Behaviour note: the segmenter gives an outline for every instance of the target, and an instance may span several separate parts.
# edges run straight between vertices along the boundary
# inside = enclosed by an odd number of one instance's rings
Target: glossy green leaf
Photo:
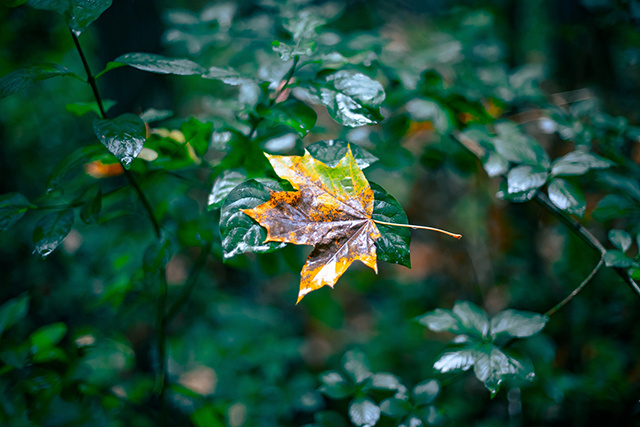
[[[105,71],[122,66],[127,65],[144,71],[162,74],[185,75],[202,75],[207,71],[198,64],[190,60],[186,59],[168,58],[160,55],[147,53],[126,53],[115,59]]]
[[[501,383],[508,378],[516,378],[529,381],[533,380],[535,374],[530,366],[527,366],[517,359],[508,355],[494,345],[488,344],[479,346],[475,351],[474,374],[481,381],[490,392],[493,397],[499,390]]]
[[[144,123],[139,116],[132,114],[124,114],[114,119],[97,119],[93,121],[94,132],[102,144],[106,146],[108,150],[120,160],[124,167],[128,169],[133,161],[141,151],[146,138],[146,128]]]
[[[419,98],[415,98],[407,103],[405,107],[413,120],[418,122],[425,121],[429,121],[437,131],[442,133],[451,129],[455,120],[450,112],[435,100]]]
[[[302,139],[315,125],[317,118],[315,111],[304,103],[295,99],[289,99],[285,101],[271,106],[260,104],[256,107],[256,112],[261,116],[270,121],[286,125],[294,129]]]
[[[110,157],[104,146],[101,144],[93,144],[76,149],[75,151],[67,156],[54,167],[47,180],[46,187],[46,192],[52,192],[58,187],[68,173],[77,168],[90,162],[97,160],[106,159]]]
[[[640,213],[640,205],[626,197],[615,195],[605,195],[598,203],[592,215],[594,219],[601,222],[608,221],[613,219],[626,217],[628,215],[634,213]]]
[[[619,190],[625,195],[630,197],[640,202],[640,184],[635,177],[620,174],[609,171],[603,171],[597,174],[597,179],[608,187]]]
[[[221,207],[225,199],[233,189],[244,182],[247,178],[247,173],[242,170],[238,169],[236,170],[225,170],[221,175],[216,178],[211,192],[208,198],[208,210],[213,210]]]
[[[201,122],[194,117],[192,117],[183,123],[180,128],[185,138],[185,141],[191,145],[199,156],[204,156],[208,150],[213,130],[213,124],[210,122]]]
[[[11,299],[0,306],[0,336],[6,330],[24,319],[29,309],[30,299],[29,294],[24,293],[19,296]]]
[[[345,379],[343,375],[335,371],[329,371],[321,374],[319,378],[322,384],[319,389],[320,392],[334,399],[342,399],[351,395],[354,391],[354,387]]]
[[[202,76],[202,78],[219,80],[226,84],[239,87],[239,93],[238,100],[241,104],[253,106],[257,103],[261,91],[256,80],[246,76],[230,68],[226,68],[210,67]]]
[[[287,243],[279,242],[265,242],[267,235],[267,231],[250,217],[241,211],[241,209],[252,209],[259,205],[268,201],[271,197],[270,188],[274,190],[282,190],[275,182],[268,187],[254,180],[249,180],[233,189],[227,196],[221,209],[220,220],[220,231],[222,239],[223,258],[227,259],[239,254],[249,252],[263,253],[273,251],[284,247]]]
[[[410,249],[411,234],[409,229],[405,227],[396,227],[379,224],[376,225],[382,236],[375,241],[377,252],[377,259],[384,261],[399,264],[411,268]],[[371,182],[369,183],[374,194],[373,219],[380,221],[402,224],[408,224],[407,216],[402,207],[393,197],[377,184]]]
[[[414,388],[412,392],[412,398],[415,404],[419,405],[423,405],[428,404],[434,401],[439,394],[441,389],[440,384],[437,380],[433,379],[425,380],[417,384]]]
[[[613,162],[591,153],[575,150],[555,160],[552,165],[551,173],[553,176],[564,175],[581,175],[592,169],[604,169],[613,165]]]
[[[372,376],[371,370],[369,366],[369,362],[366,356],[362,351],[356,350],[350,350],[343,354],[342,363],[343,368],[356,384],[360,384]]]
[[[617,229],[613,229],[608,231],[608,237],[611,243],[617,248],[624,253],[629,249],[632,243],[632,239],[630,235],[626,231]]]
[[[402,391],[406,390],[405,386],[401,383],[398,377],[390,373],[380,372],[381,373],[376,373],[371,376],[370,384],[372,388],[380,390],[395,391]]]
[[[544,185],[548,176],[548,172],[543,168],[527,165],[515,166],[510,170],[507,176],[507,190],[509,195],[516,194],[528,193]]]
[[[34,207],[26,198],[25,196],[19,193],[9,193],[0,195],[0,231],[5,231],[22,218],[29,208]]]
[[[34,8],[53,11],[58,13],[63,16],[68,26],[78,35],[82,32],[106,10],[111,6],[113,0],[28,0],[28,4]]]
[[[40,81],[59,76],[73,76],[79,78],[66,68],[56,64],[41,64],[27,67],[16,70],[0,78],[0,100],[21,90],[32,86]]]
[[[454,314],[460,319],[461,326],[467,329],[470,333],[474,333],[482,337],[486,337],[489,331],[489,320],[486,313],[481,308],[474,304],[467,301],[457,301],[454,305],[452,312]]]
[[[372,426],[376,424],[380,417],[380,408],[376,405],[374,401],[367,397],[355,398],[350,403],[348,413],[353,424],[357,426]]]
[[[442,309],[438,308],[418,318],[419,323],[431,330],[435,332],[445,332],[458,333],[463,330],[460,319],[449,310]]]
[[[35,244],[35,250],[44,258],[51,254],[62,242],[70,232],[74,221],[74,215],[73,210],[69,209],[58,214],[53,213],[43,216],[37,223],[33,233],[33,241]]]
[[[482,160],[483,167],[488,175],[489,177],[493,177],[500,176],[506,174],[509,170],[509,161],[496,152],[488,151],[484,158]]]
[[[306,40],[293,46],[283,42],[277,41],[273,41],[271,44],[273,51],[279,54],[280,59],[283,61],[289,61],[296,57],[312,56],[316,49],[316,43],[310,40]]]
[[[501,156],[510,161],[519,164],[526,164],[544,169],[550,168],[550,160],[547,154],[537,141],[531,137],[521,132],[515,124],[507,122],[500,122],[494,126],[499,135],[492,140],[497,151]]]
[[[350,147],[357,164],[360,169],[364,169],[379,159],[364,149],[355,144],[340,140],[325,140],[319,141],[313,144],[309,145],[306,149],[313,157],[330,167],[335,167],[346,154]]]
[[[32,353],[36,353],[41,350],[57,345],[67,333],[67,326],[62,322],[52,324],[41,327],[32,333],[29,338],[30,340]]]
[[[342,70],[328,76],[324,85],[308,89],[312,101],[326,106],[333,119],[346,126],[354,127],[379,123],[384,118],[379,111],[379,105],[385,100],[385,94],[381,84],[365,75],[351,70]]]
[[[582,217],[586,209],[586,199],[581,189],[565,179],[555,178],[549,183],[548,190],[549,199],[559,208],[569,213]]]
[[[434,369],[442,373],[454,372],[459,370],[466,371],[470,369],[475,362],[475,353],[473,349],[462,349],[462,350],[447,352],[441,355],[434,365]]]
[[[99,107],[96,101],[92,101],[90,102],[80,102],[70,103],[65,106],[66,110],[75,115],[79,117],[87,114],[92,112],[101,118],[101,112]],[[107,112],[116,104],[116,101],[106,99],[102,101],[105,112]]]
[[[499,313],[491,319],[490,326],[492,339],[494,339],[500,334],[504,334],[511,337],[520,338],[524,338],[532,336],[540,332],[545,326],[549,319],[547,316],[536,313],[509,309]]]
[[[608,267],[618,267],[623,268],[638,267],[639,263],[632,258],[628,256],[624,253],[618,250],[608,250],[603,257],[605,265]]]

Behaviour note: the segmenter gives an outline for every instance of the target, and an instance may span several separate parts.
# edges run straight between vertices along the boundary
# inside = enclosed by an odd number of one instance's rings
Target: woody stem
[[[459,240],[463,236],[460,234],[451,233],[441,229],[425,226],[420,226],[407,224],[403,224],[393,223],[375,220],[371,220],[375,223],[383,225],[403,227],[415,229],[420,229],[439,232],[450,236],[455,238]]]

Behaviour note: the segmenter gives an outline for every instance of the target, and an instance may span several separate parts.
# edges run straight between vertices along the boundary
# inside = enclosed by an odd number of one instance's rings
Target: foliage
[[[638,305],[640,269],[640,200],[636,90],[621,79],[575,79],[578,88],[564,87],[563,58],[552,59],[551,42],[568,43],[550,24],[551,2],[537,1],[507,8],[499,1],[486,8],[462,1],[458,7],[296,1],[210,3],[197,12],[190,3],[154,3],[139,16],[112,1],[14,0],[1,9],[0,91],[1,153],[0,236],[4,277],[0,310],[0,424],[13,425],[372,426],[559,424],[628,424],[638,420]],[[624,5],[583,1],[581,10],[611,42],[611,73],[634,75],[638,47],[633,9]],[[362,253],[326,261],[332,246],[365,230]],[[454,243],[426,231],[408,232],[408,216],[412,222],[433,224],[461,231],[465,239]],[[317,257],[330,277],[314,283],[304,273]],[[162,48],[146,48],[140,35],[164,31]],[[131,17],[136,24],[120,28],[132,46],[123,46],[112,23]],[[307,254],[298,302],[291,302]],[[510,32],[515,11],[522,23],[516,38]],[[341,278],[343,284],[334,290],[318,289]],[[315,246],[311,253],[286,242]],[[376,271],[360,268],[357,258]]]

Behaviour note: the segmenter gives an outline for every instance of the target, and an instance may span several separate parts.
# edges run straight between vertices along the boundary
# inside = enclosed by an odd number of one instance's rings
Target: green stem
[[[106,119],[107,115],[104,109],[102,101],[96,82],[78,39],[75,33],[70,30],[71,35],[84,67],[87,75],[87,81],[91,87],[95,98],[100,110],[102,119]],[[148,214],[154,228],[155,233],[158,238],[162,237],[159,223],[154,214],[151,205],[136,180],[132,173],[123,166],[124,174],[128,181],[133,186]]]
[[[406,224],[393,223],[375,220],[371,220],[375,223],[383,225],[392,226],[402,227],[416,229],[420,229],[439,232],[450,236],[455,238],[459,240],[462,236],[461,234],[457,234],[453,233],[440,229],[432,227]]]
[[[546,316],[551,316],[569,302],[590,282],[600,269],[604,263],[603,259],[601,258],[596,266],[585,280],[572,292],[568,296],[545,313]]]

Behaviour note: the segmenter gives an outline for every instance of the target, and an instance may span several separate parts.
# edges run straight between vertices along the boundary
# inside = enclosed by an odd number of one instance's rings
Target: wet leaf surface
[[[0,99],[8,96],[28,87],[32,86],[40,81],[59,76],[76,76],[71,71],[57,64],[41,64],[27,67],[16,70],[0,78]]]
[[[28,4],[34,8],[53,11],[58,13],[63,16],[68,26],[78,35],[82,32],[106,10],[111,6],[113,0],[29,0]]]
[[[131,163],[141,151],[146,137],[146,128],[144,123],[139,116],[132,114],[124,114],[114,119],[107,119],[103,120],[97,119],[93,121],[94,131],[101,143],[107,147],[107,149],[119,159],[125,168],[129,168]]]

